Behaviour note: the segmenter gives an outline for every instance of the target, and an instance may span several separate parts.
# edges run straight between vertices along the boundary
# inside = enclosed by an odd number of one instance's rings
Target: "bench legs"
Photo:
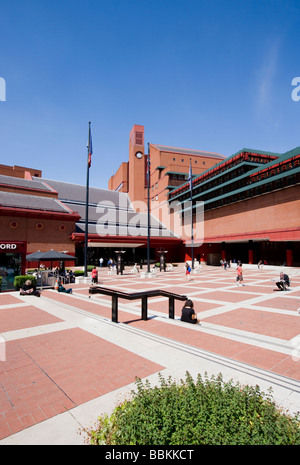
[[[143,296],[145,297],[142,297],[142,320],[147,320],[147,296]]]
[[[116,323],[118,323],[118,296],[116,295],[112,295],[112,321]]]
[[[169,297],[169,318],[174,319],[174,297]]]
[[[112,322],[118,323],[118,295],[114,294],[112,296]],[[148,297],[144,295],[141,299],[141,314],[142,320],[146,320],[148,319],[147,315],[148,305]],[[174,319],[175,312],[175,308],[174,303],[175,299],[173,296],[169,296],[169,318]]]

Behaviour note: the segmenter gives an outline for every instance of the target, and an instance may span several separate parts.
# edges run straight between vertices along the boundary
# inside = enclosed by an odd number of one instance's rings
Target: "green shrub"
[[[1,291],[2,283],[2,276],[0,276],[0,289]]]
[[[85,271],[83,270],[75,270],[74,273],[75,276],[84,276]],[[91,272],[93,270],[94,266],[95,265],[87,265],[87,272]]]
[[[136,379],[137,391],[133,391],[130,399],[125,401],[116,407],[110,417],[106,415],[99,418],[96,429],[88,432],[90,444],[122,445],[251,445],[300,444],[300,423],[298,414],[293,417],[278,409],[272,400],[271,395],[261,392],[259,387],[242,386],[238,383],[234,385],[232,380],[227,383],[223,382],[222,375],[208,379],[206,373],[204,379],[199,374],[195,382],[187,371],[185,381],[175,382],[169,377],[166,381],[160,374],[160,386],[151,388],[150,383],[146,380],[144,385],[140,379]]]
[[[26,280],[30,280],[34,286],[35,284],[36,286],[36,277],[32,275],[18,275],[20,276],[15,276],[14,281],[14,287],[18,290],[23,286]]]
[[[84,271],[82,270],[75,270],[74,273],[75,276],[84,276]]]

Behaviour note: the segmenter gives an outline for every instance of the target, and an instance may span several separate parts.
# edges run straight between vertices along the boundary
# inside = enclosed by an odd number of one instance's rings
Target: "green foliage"
[[[74,273],[75,276],[84,276],[85,272],[84,270],[75,270]],[[93,270],[94,266],[95,265],[87,265],[87,272],[91,272]]]
[[[88,432],[90,444],[99,445],[212,445],[276,445],[300,444],[300,423],[298,414],[293,417],[277,408],[271,397],[271,393],[267,394],[261,392],[259,386],[242,386],[238,383],[234,385],[232,380],[225,384],[221,374],[209,379],[206,373],[203,379],[199,373],[196,383],[187,371],[186,378],[178,383],[169,377],[166,381],[160,374],[160,386],[151,387],[147,379],[144,385],[140,379],[136,378],[137,391],[133,391],[130,399],[124,401],[116,407],[110,417],[106,416],[100,417],[96,428]]]
[[[30,280],[34,286],[35,284],[36,286],[36,277],[32,275],[19,275],[14,277],[14,287],[18,290],[24,285],[25,281]]]
[[[74,273],[75,276],[84,276],[84,271],[82,270],[75,270]]]
[[[2,276],[0,276],[0,290],[2,286]]]

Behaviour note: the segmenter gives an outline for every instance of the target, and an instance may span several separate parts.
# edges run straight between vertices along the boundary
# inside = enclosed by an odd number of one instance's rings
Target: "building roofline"
[[[161,151],[161,152],[176,153],[184,155],[201,156],[209,158],[215,158],[226,159],[227,157],[221,154],[214,152],[209,152],[204,150],[200,150],[181,148],[177,147],[167,146],[159,144],[155,144],[151,143],[150,145],[151,145]]]

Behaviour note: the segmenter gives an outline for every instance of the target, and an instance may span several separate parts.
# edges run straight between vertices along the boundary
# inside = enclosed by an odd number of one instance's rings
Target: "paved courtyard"
[[[222,373],[225,380],[233,379],[243,384],[258,384],[265,391],[272,386],[273,396],[278,404],[292,412],[300,411],[300,278],[300,268],[285,268],[291,279],[291,289],[285,292],[277,291],[276,284],[281,267],[265,267],[261,270],[254,266],[244,265],[244,286],[236,286],[236,264],[226,271],[219,267],[203,267],[186,282],[183,263],[169,272],[157,272],[155,278],[142,278],[125,270],[124,276],[108,275],[106,268],[99,272],[99,285],[129,292],[152,289],[162,289],[186,295],[192,300],[202,324],[193,326],[179,321],[183,302],[175,302],[175,320],[168,319],[168,299],[159,296],[148,300],[148,321],[141,320],[141,305],[139,301],[119,300],[119,324],[111,322],[111,297],[98,294],[89,295],[89,283],[72,284],[73,294],[62,294],[52,290],[44,290],[41,297],[20,296],[17,292],[0,294],[0,444],[83,444],[86,438],[82,428],[93,426],[100,414],[108,412],[134,388],[135,377],[147,379],[154,384],[158,382],[158,373],[180,379],[189,371],[193,376],[206,372],[210,375]]]

